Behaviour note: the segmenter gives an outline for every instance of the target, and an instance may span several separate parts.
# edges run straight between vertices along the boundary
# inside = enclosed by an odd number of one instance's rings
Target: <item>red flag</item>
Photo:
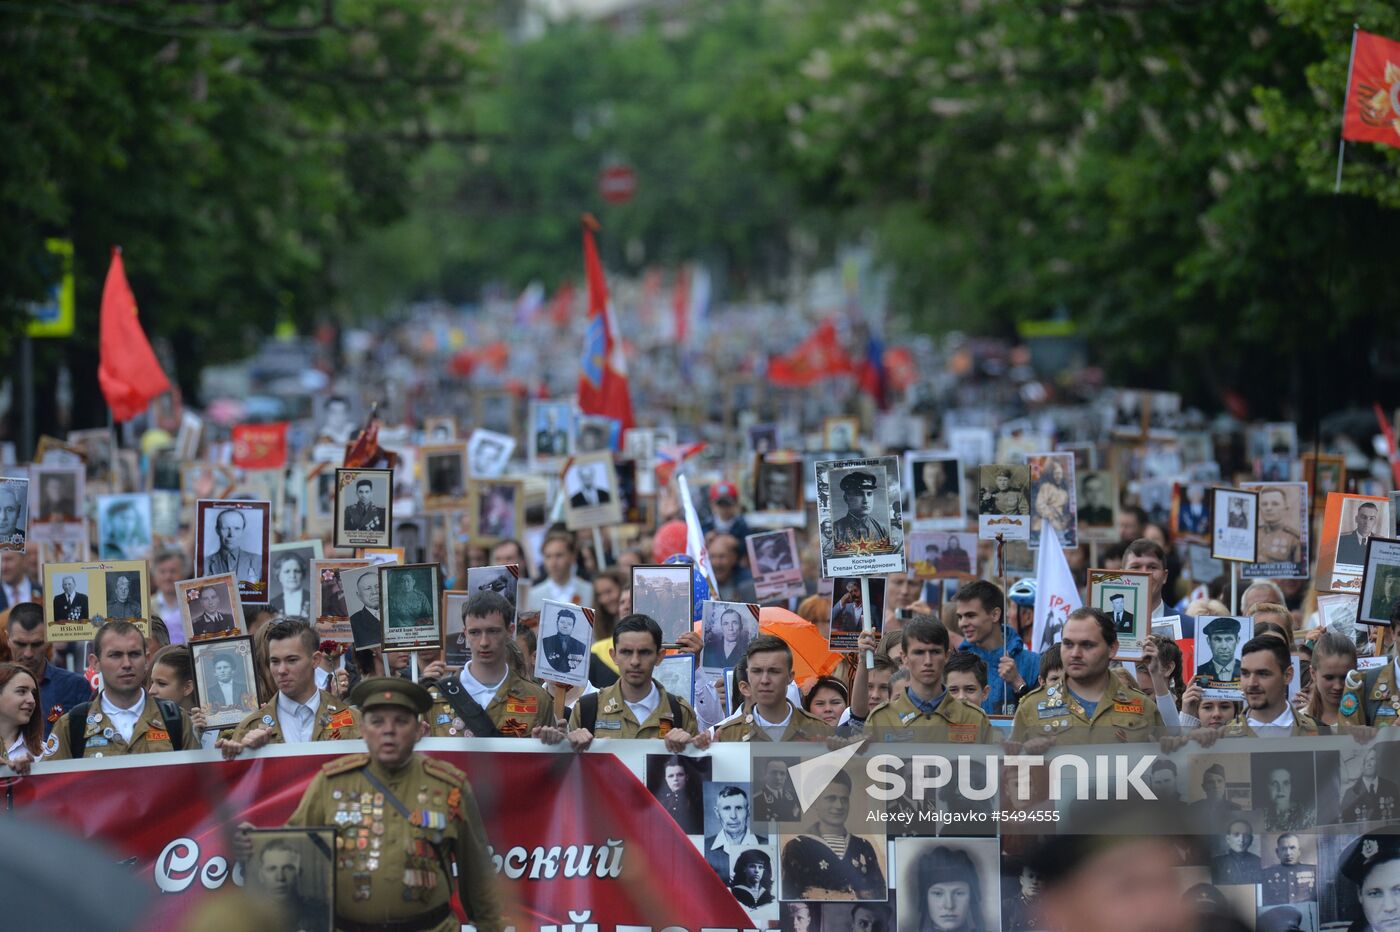
[[[675,341],[677,345],[684,345],[688,335],[690,283],[688,269],[682,265],[677,271],[672,294],[672,306],[674,321]]]
[[[172,389],[139,323],[136,301],[127,281],[119,248],[114,248],[111,263],[104,287],[100,316],[100,357],[98,373],[99,384],[116,422],[129,421],[145,411],[155,397]]]
[[[348,444],[343,462],[344,468],[394,468],[397,458],[394,453],[382,449],[378,442],[379,424],[376,404],[372,410],[365,428]]]
[[[1342,136],[1345,140],[1375,142],[1400,148],[1400,42],[1358,30],[1355,34],[1354,45],[1345,104]]]
[[[572,281],[563,281],[557,290],[549,305],[549,314],[551,322],[556,328],[567,326],[571,315],[574,296],[574,287]]]
[[[833,322],[825,321],[801,343],[787,354],[770,358],[767,377],[774,384],[790,387],[804,387],[830,377],[855,374],[855,367],[841,345]]]
[[[585,337],[578,388],[578,404],[581,413],[607,417],[619,422],[622,430],[630,429],[634,424],[625,359],[594,238],[594,231],[599,227],[591,215],[583,215],[583,250],[588,289],[588,327]]]
[[[232,428],[233,464],[241,469],[276,469],[284,467],[287,461],[287,422],[264,424],[239,424]]]
[[[1387,446],[1387,457],[1391,467],[1393,480],[1396,487],[1400,489],[1400,449],[1397,449],[1395,434],[1379,403],[1373,401],[1373,410]]]

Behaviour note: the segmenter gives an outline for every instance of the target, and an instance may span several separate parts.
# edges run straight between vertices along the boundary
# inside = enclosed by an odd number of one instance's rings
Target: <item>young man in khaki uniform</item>
[[[497,592],[486,590],[473,593],[462,606],[462,616],[466,641],[471,651],[471,659],[465,668],[438,681],[429,688],[433,703],[428,715],[431,737],[529,737],[555,724],[551,698],[546,690],[514,672],[509,664],[508,643],[513,633],[510,629],[514,611],[509,602]]]
[[[664,688],[653,680],[653,674],[661,656],[663,637],[659,624],[647,615],[632,614],[618,622],[614,629],[611,656],[619,669],[619,681],[594,694],[582,697],[573,707],[566,734],[556,729],[540,736],[549,744],[567,737],[576,750],[586,750],[595,736],[605,738],[662,738],[670,752],[679,753],[690,743],[702,750],[709,746],[710,736],[699,730],[694,710],[684,699],[668,694]]]
[[[870,712],[863,734],[874,741],[916,741],[924,743],[986,743],[991,741],[992,732],[988,715],[979,707],[974,707],[951,695],[943,681],[944,670],[949,658],[950,637],[947,630],[938,620],[917,616],[903,628],[904,662],[911,675],[909,686]]]
[[[1293,674],[1290,654],[1287,647],[1279,638],[1266,635],[1253,638],[1242,647],[1240,664],[1241,688],[1245,697],[1245,709],[1221,731],[1221,737],[1280,737],[1284,735],[1314,737],[1320,733],[1318,723],[1304,712],[1293,708],[1288,699],[1288,686]]]
[[[243,720],[228,738],[221,738],[215,743],[226,759],[232,759],[243,751],[275,743],[353,739],[360,738],[358,713],[316,686],[315,671],[321,659],[316,633],[306,621],[286,619],[272,624],[266,639],[269,668],[278,689],[277,695]]]
[[[736,716],[716,727],[715,741],[821,741],[835,734],[830,725],[791,703],[787,697],[787,689],[793,678],[792,651],[782,639],[772,635],[759,635],[750,642],[745,654],[752,707],[742,718]]]
[[[477,930],[498,932],[504,928],[499,893],[476,800],[463,772],[447,763],[414,753],[424,715],[432,701],[423,687],[399,677],[373,677],[360,682],[352,693],[351,702],[363,711],[362,728],[369,753],[348,755],[326,764],[308,786],[299,805],[286,823],[288,827],[335,826],[338,834],[336,854],[336,928],[344,932],[395,929],[454,932],[461,926],[450,907],[454,860],[460,898]],[[234,851],[245,861],[251,853],[251,841],[244,831],[235,836]]]
[[[1157,740],[1163,729],[1163,720],[1153,699],[1112,674],[1109,667],[1117,642],[1117,634],[1111,618],[1101,610],[1085,607],[1070,613],[1062,630],[1061,655],[1064,665],[1064,681],[1062,686],[1044,686],[1022,697],[1012,727],[1011,741],[1023,744],[1022,753],[1037,754],[1055,745],[1103,744]]]
[[[92,701],[76,706],[60,718],[47,740],[48,759],[98,758],[177,750],[171,734],[172,727],[179,728],[179,749],[198,749],[199,742],[189,717],[173,703],[167,704],[148,695],[145,687],[147,667],[146,640],[135,624],[125,620],[113,620],[103,624],[94,635],[93,648],[103,680],[103,688]],[[83,748],[79,753],[72,743],[75,715],[80,717]]]

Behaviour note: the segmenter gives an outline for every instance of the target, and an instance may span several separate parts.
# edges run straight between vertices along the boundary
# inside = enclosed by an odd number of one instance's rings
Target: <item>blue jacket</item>
[[[1040,656],[1026,647],[1018,634],[1008,626],[1003,626],[1005,647],[987,651],[965,639],[957,649],[971,652],[987,664],[990,690],[988,698],[981,706],[988,714],[1003,714],[1002,705],[1009,685],[996,674],[1003,654],[1010,653],[1021,676],[1027,684],[1034,686],[1038,681],[1040,662]],[[1014,692],[1011,697],[1014,709]]]
[[[44,675],[44,680],[40,687],[40,703],[45,722],[44,733],[47,737],[53,726],[62,715],[77,705],[91,700],[93,692],[87,678],[48,662]]]

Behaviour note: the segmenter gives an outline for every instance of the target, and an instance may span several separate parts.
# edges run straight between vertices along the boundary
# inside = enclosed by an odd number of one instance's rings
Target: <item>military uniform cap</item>
[[[1110,596],[1110,601],[1125,601],[1125,596],[1121,593],[1115,593]]]
[[[1220,763],[1212,763],[1204,772],[1203,776],[1220,776],[1223,780],[1226,776],[1224,768]]]
[[[1359,838],[1344,852],[1340,869],[1341,874],[1360,887],[1372,869],[1384,863],[1400,859],[1400,836],[1389,834],[1369,834]]]
[[[843,477],[840,483],[840,487],[843,492],[849,492],[873,490],[877,487],[877,480],[873,474],[863,471],[854,471]]]
[[[398,677],[379,676],[362,680],[351,693],[350,703],[364,711],[376,706],[390,705],[402,707],[419,715],[426,713],[433,705],[432,696],[425,688],[409,680]]]
[[[1230,634],[1236,636],[1240,633],[1241,625],[1239,619],[1228,617],[1217,617],[1203,628],[1204,633],[1208,636],[1216,634]]]

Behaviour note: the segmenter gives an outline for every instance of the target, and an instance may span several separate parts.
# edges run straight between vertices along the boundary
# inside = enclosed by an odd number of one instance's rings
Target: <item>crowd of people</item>
[[[1050,412],[988,435],[996,454],[962,462],[962,474],[925,473],[922,506],[907,487],[905,521],[926,505],[956,535],[936,560],[909,554],[907,571],[883,574],[879,608],[864,605],[859,583],[835,591],[821,573],[823,539],[811,489],[778,525],[757,486],[762,463],[953,449],[956,421],[937,422],[911,388],[901,434],[863,398],[847,399],[868,429],[845,450],[826,450],[803,431],[803,413],[777,431],[792,449],[757,451],[736,427],[711,449],[683,452],[684,424],[611,439],[615,463],[631,462],[631,489],[607,486],[569,504],[562,476],[525,467],[537,455],[571,453],[572,432],[555,425],[543,447],[528,425],[472,423],[522,441],[512,466],[526,500],[525,526],[484,541],[469,534],[470,516],[437,511],[411,526],[422,562],[440,564],[443,591],[464,592],[472,569],[515,566],[520,594],[487,587],[464,595],[458,631],[437,650],[395,651],[374,644],[381,602],[375,574],[360,575],[352,640],[330,638],[313,611],[307,560],[289,553],[270,561],[277,593],[226,624],[215,601],[191,611],[183,582],[230,571],[256,583],[260,555],[246,550],[228,567],[195,552],[193,513],[167,534],[131,535],[119,557],[147,561],[148,610],[89,615],[69,579],[46,594],[44,560],[71,565],[104,548],[95,536],[67,549],[35,540],[0,557],[0,749],[13,772],[42,775],[42,762],[209,748],[230,760],[270,744],[358,739],[386,742],[385,760],[403,757],[384,713],[370,735],[365,686],[389,679],[418,685],[389,703],[423,718],[427,734],[442,738],[505,737],[588,750],[597,739],[655,738],[682,761],[718,742],[919,742],[986,746],[1037,754],[1059,747],[1140,743],[1167,755],[1234,737],[1293,738],[1348,734],[1369,750],[1329,819],[1321,815],[1324,786],[1281,765],[1252,799],[1218,767],[1200,774],[1203,797],[1187,804],[1188,777],[1164,766],[1151,774],[1162,798],[1203,821],[1195,861],[1177,851],[1173,866],[1198,865],[1205,887],[1183,902],[1154,879],[1092,920],[1075,911],[1167,855],[1150,836],[1126,834],[1096,847],[1071,832],[1024,856],[1000,852],[1020,880],[1002,882],[1001,904],[969,854],[952,846],[919,854],[911,881],[926,893],[920,929],[982,929],[998,915],[1003,928],[1168,929],[1177,920],[1223,928],[1317,928],[1319,880],[1300,877],[1297,835],[1326,824],[1359,826],[1339,858],[1356,900],[1326,908],[1378,930],[1400,922],[1396,845],[1364,828],[1393,819],[1397,802],[1384,741],[1400,707],[1400,680],[1391,627],[1337,620],[1330,580],[1295,572],[1235,585],[1235,570],[1200,553],[1199,482],[1233,487],[1278,467],[1274,446],[1259,457],[1187,455],[1189,423],[1159,431],[1157,404],[1141,398],[1142,431],[1125,436],[1057,425]],[[843,799],[803,813],[779,769],[717,792],[713,817],[696,816],[675,789],[664,807],[704,843],[706,858],[756,920],[815,930],[825,900],[885,900],[887,859],[846,828]],[[1057,464],[1032,498],[1019,487],[1011,514],[1035,511],[1059,537],[1083,607],[1067,612],[1051,643],[1036,643],[1037,578],[1031,552],[977,534],[978,501],[949,487],[976,483],[977,467],[1014,460],[1042,443],[1114,465],[1119,493],[1108,501],[1100,469],[1078,489],[1081,523],[1113,529],[1091,541],[1066,537],[1074,484]],[[355,556],[307,516],[325,509],[308,468],[346,453],[348,400],[323,398],[324,422],[308,425],[282,474],[272,545],[313,540],[326,555]],[[757,628],[739,606],[717,611],[713,631],[702,624],[704,598],[677,597],[687,631],[668,638],[665,618],[634,610],[633,567],[685,563],[707,599],[753,606]],[[1144,574],[1150,618],[1173,620],[1124,659],[1118,642],[1133,623],[1119,601],[1090,606],[1090,569]],[[413,451],[428,440],[423,422],[377,427],[383,452],[395,455],[394,511],[360,523],[393,525],[423,499]],[[770,537],[752,558],[749,537],[796,525],[802,592],[761,599],[759,586],[784,559]],[[233,660],[199,665],[201,643],[232,628],[250,640],[252,681]],[[564,507],[594,508],[616,489],[625,519],[605,527],[570,527]],[[1259,914],[1234,927],[1217,888],[1251,884],[1259,889]],[[543,635],[541,613],[557,602],[591,609],[592,631],[557,628]],[[1293,540],[1264,512],[1260,562],[1296,562]],[[760,813],[808,826],[779,848],[758,833]],[[841,916],[855,928],[893,928],[894,912],[873,906]],[[435,412],[434,444],[465,442],[468,422]],[[666,657],[695,654],[691,682],[658,681]],[[586,681],[564,689],[539,676],[538,653],[550,668],[586,670]],[[1163,480],[1177,484],[1178,507],[1165,516],[1149,498]],[[50,640],[51,626],[90,620],[90,639]],[[144,494],[111,471],[87,477],[113,494]],[[215,433],[183,466],[213,466],[222,449]],[[891,523],[876,515],[873,532],[835,528],[855,540],[890,535]],[[858,633],[855,650],[810,649],[841,633]],[[1384,491],[1370,471],[1353,472],[1352,492]],[[236,472],[227,498],[258,497]],[[1309,507],[1310,539],[1320,539],[1322,511]],[[145,470],[168,449],[142,445]],[[459,855],[474,859],[468,818]],[[1283,906],[1313,923],[1284,926]],[[1283,478],[1316,481],[1293,462]],[[1252,854],[1267,833],[1279,853]],[[1131,858],[1109,856],[1113,844],[1135,849]],[[1218,652],[1193,657],[1196,642]],[[583,636],[576,656],[565,641]]]

